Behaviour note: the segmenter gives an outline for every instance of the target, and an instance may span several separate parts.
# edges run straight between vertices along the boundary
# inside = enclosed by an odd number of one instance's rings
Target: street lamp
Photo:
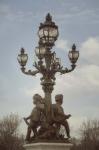
[[[25,52],[24,48],[21,48],[21,52],[18,56],[17,59],[20,65],[21,67],[22,65],[22,70],[26,64],[28,60],[28,56],[29,55],[25,54]]]
[[[55,42],[59,36],[58,27],[52,20],[52,18],[50,14],[48,13],[46,17],[46,18],[45,22],[40,24],[39,30],[38,32],[39,40],[38,45],[35,50],[35,53],[38,58],[38,61],[34,63],[34,67],[37,69],[34,71],[30,70],[26,71],[25,65],[26,65],[28,59],[28,55],[26,54],[25,53],[23,48],[22,47],[21,52],[18,56],[18,61],[21,66],[21,69],[24,74],[31,75],[33,76],[37,74],[38,73],[42,74],[41,82],[42,88],[44,92],[45,96],[45,111],[46,121],[49,125],[51,123],[53,114],[51,106],[52,102],[51,98],[51,94],[53,90],[53,86],[55,85],[55,75],[58,71],[59,72],[62,74],[68,73],[74,70],[76,66],[75,64],[79,56],[79,52],[77,50],[76,52],[76,47],[74,43],[70,52],[69,50],[68,56],[70,60],[71,64],[71,68],[70,69],[66,68],[62,68],[64,67],[61,64],[61,59],[56,57],[56,53],[51,51],[52,47],[54,46]]]
[[[46,48],[42,46],[39,46],[35,48],[35,53],[38,58],[39,59],[43,59],[44,57],[45,52],[46,54]]]
[[[79,51],[76,51],[76,47],[75,44],[73,44],[72,49],[73,50],[69,51],[68,56],[72,64],[75,64],[77,62],[79,55]]]
[[[52,22],[52,18],[48,12],[48,16],[47,14],[46,19],[44,23],[41,23],[39,29],[38,34],[40,41],[40,43],[44,46],[51,48],[53,46],[54,46],[55,41],[56,41],[59,34],[58,31],[58,26],[54,24],[56,23]]]

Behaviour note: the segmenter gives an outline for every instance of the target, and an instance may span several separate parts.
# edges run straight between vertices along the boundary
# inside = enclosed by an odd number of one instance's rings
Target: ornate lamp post
[[[69,52],[68,56],[71,62],[71,69],[66,68],[64,69],[60,62],[60,59],[56,57],[56,53],[51,51],[52,47],[54,46],[55,42],[59,36],[58,27],[52,20],[52,18],[50,14],[48,13],[46,17],[46,18],[45,22],[40,24],[38,34],[39,38],[38,47],[36,47],[35,52],[35,53],[38,58],[38,62],[35,62],[34,67],[37,69],[34,71],[30,70],[26,71],[25,65],[26,65],[28,59],[28,55],[24,53],[26,52],[25,51],[22,47],[21,49],[21,53],[18,56],[18,61],[21,67],[22,72],[25,74],[33,76],[37,74],[37,73],[41,73],[42,75],[41,82],[42,88],[44,92],[45,96],[45,106],[46,118],[46,122],[49,123],[51,122],[53,113],[51,107],[52,102],[51,99],[51,94],[53,90],[53,86],[55,85],[55,75],[58,71],[59,72],[62,74],[68,73],[74,70],[76,66],[75,64],[79,56],[79,52],[77,50],[76,52],[76,47],[74,43],[70,52],[69,50]]]

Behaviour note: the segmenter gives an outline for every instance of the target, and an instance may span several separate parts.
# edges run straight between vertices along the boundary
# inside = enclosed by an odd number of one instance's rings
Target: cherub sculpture
[[[28,126],[27,130],[26,141],[29,141],[30,139],[31,133],[33,130],[34,138],[38,137],[37,136],[37,129],[40,125],[41,124],[41,120],[42,110],[44,110],[44,105],[42,101],[43,101],[42,97],[38,94],[35,94],[33,97],[33,103],[35,106],[32,111],[30,115],[26,118],[24,118],[25,121]],[[29,123],[28,121],[29,119]]]
[[[64,110],[62,106],[61,106],[63,102],[63,95],[61,94],[59,94],[55,96],[55,98],[56,104],[52,104],[53,112],[53,121],[56,125],[57,131],[57,138],[59,135],[59,133],[61,125],[63,125],[65,128],[66,133],[68,138],[70,138],[70,130],[69,125],[67,119],[70,119],[68,118],[72,116],[69,114],[68,115],[64,114]]]
[[[66,133],[68,138],[70,138],[70,132],[69,125],[67,121],[67,119],[72,115],[68,114],[69,115],[64,114],[64,111],[62,106],[61,106],[63,102],[63,95],[61,94],[56,95],[55,98],[56,103],[55,104],[51,104],[52,114],[52,118],[50,122],[47,122],[46,118],[45,103],[45,99],[42,98],[39,94],[35,94],[33,97],[33,103],[35,106],[32,111],[30,115],[26,118],[24,118],[25,121],[28,126],[27,130],[26,141],[31,141],[31,136],[31,132],[33,132],[33,137],[32,139],[36,140],[39,139],[46,139],[50,140],[55,139],[53,140],[61,139],[60,132],[61,125],[63,125],[65,128]]]

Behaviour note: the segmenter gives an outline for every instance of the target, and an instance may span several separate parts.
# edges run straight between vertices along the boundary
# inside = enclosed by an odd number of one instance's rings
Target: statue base
[[[25,150],[56,150],[54,149],[59,150],[70,150],[73,145],[74,144],[68,143],[32,143],[30,144],[25,144],[24,146]]]

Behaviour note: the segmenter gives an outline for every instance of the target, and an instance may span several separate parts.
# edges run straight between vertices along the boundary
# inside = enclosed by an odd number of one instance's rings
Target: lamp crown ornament
[[[24,54],[25,51],[24,48],[21,48],[21,54]]]
[[[63,113],[61,114],[63,110],[61,106],[61,105],[63,101],[63,96],[57,101],[55,102],[61,102],[60,106],[60,115],[55,111],[59,108],[57,108],[57,104],[52,104],[52,97],[51,99],[52,92],[54,88],[56,78],[55,77],[56,73],[65,74],[71,72],[75,69],[77,60],[78,60],[79,55],[79,51],[76,50],[76,46],[77,45],[73,44],[71,49],[68,54],[69,59],[71,63],[71,68],[65,68],[62,66],[60,58],[58,58],[55,51],[53,53],[51,50],[55,43],[59,35],[58,27],[52,20],[52,16],[48,13],[45,19],[45,22],[40,24],[38,32],[39,40],[37,47],[35,49],[35,53],[37,58],[38,58],[34,63],[35,70],[27,70],[25,67],[28,59],[28,55],[25,52],[24,48],[21,48],[20,54],[18,56],[18,61],[21,67],[21,70],[24,74],[34,76],[39,73],[42,75],[41,79],[41,85],[44,92],[44,98],[42,98],[38,101],[37,102],[35,98],[35,102],[34,104],[36,105],[35,109],[39,107],[40,114],[44,115],[43,116],[37,117],[38,122],[36,121],[36,125],[34,121],[31,127],[32,132],[33,130],[34,136],[33,140],[40,139],[56,140],[58,139],[63,141],[66,140],[65,138],[60,135],[60,129],[59,124],[61,127],[62,123],[65,126],[66,132],[68,139],[70,136],[70,132],[69,127],[67,127],[68,122],[66,120],[72,115],[66,115]],[[30,133],[28,130],[27,139],[28,141],[31,140]],[[24,119],[27,124],[30,125],[28,121],[29,117],[28,117]],[[34,112],[33,116],[38,116]],[[32,119],[34,118],[30,118],[30,123]],[[60,117],[58,119],[58,116],[62,116]],[[60,95],[56,96],[59,97],[59,96]]]
[[[76,50],[76,45],[74,43],[72,46],[72,50],[76,51],[74,50]]]
[[[52,22],[52,17],[49,12],[46,16],[46,22]]]
[[[39,38],[39,44],[45,46],[49,49],[53,47],[55,42],[57,39],[59,34],[58,30],[58,26],[56,25],[55,24],[52,20],[52,18],[50,14],[48,13],[46,17],[46,19],[44,23],[40,23],[38,34]]]

